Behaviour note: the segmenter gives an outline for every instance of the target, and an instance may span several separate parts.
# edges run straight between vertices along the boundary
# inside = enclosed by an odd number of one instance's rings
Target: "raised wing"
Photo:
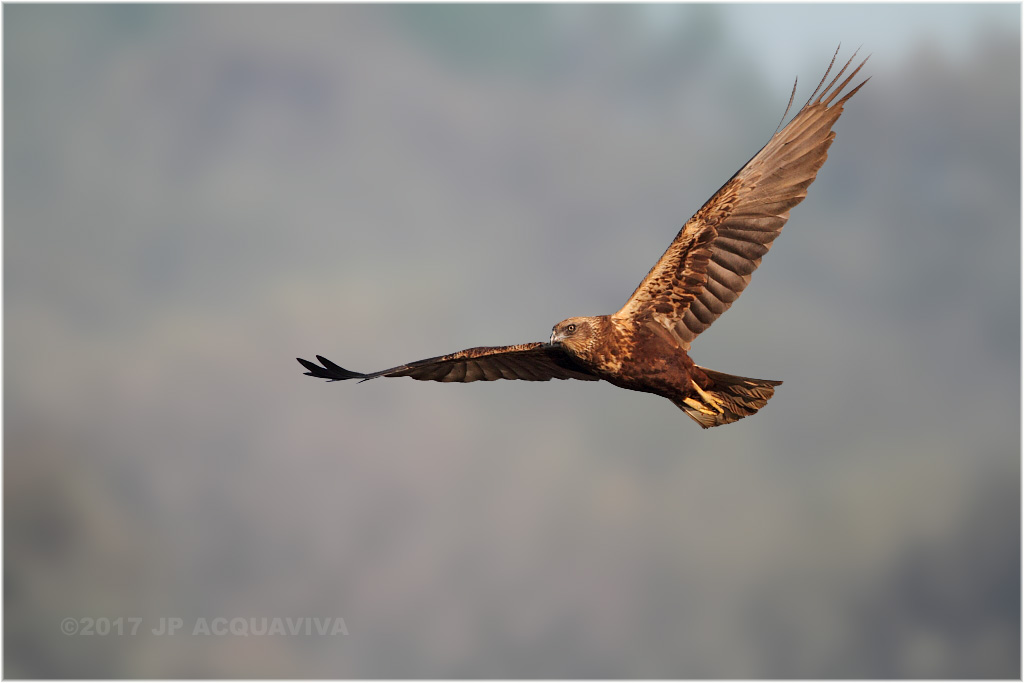
[[[781,131],[777,131],[765,146],[690,219],[615,317],[640,323],[653,320],[671,330],[684,349],[732,305],[748,284],[751,276],[788,219],[790,209],[802,201],[825,160],[835,134],[831,129],[842,113],[844,104],[869,80],[866,79],[833,104],[867,60],[862,61],[838,86],[834,87],[853,61],[853,56],[823,89],[835,61],[835,57],[808,102]]]
[[[595,381],[599,379],[581,367],[558,346],[540,342],[499,347],[476,347],[439,357],[431,358],[368,374],[349,371],[321,356],[316,356],[321,366],[300,358],[296,359],[308,370],[304,374],[333,381],[356,379],[363,381],[379,377],[409,377],[423,381],[456,382],[490,381],[501,379],[516,379],[530,381],[545,381],[553,379],[575,379]]]

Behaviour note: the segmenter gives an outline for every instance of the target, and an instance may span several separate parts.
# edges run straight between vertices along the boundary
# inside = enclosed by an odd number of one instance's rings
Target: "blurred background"
[[[1013,677],[1020,677],[1020,5],[111,6],[9,5],[4,8],[5,194],[5,677]],[[354,385],[309,380],[293,357],[320,354],[361,372],[474,346],[543,340],[563,317],[615,312],[670,241],[681,224],[772,135],[799,74],[798,103],[808,97],[840,41],[842,61],[862,42],[872,80],[847,106],[828,162],[741,300],[693,345],[694,359],[718,371],[786,381],[760,415],[705,432],[667,401],[602,384],[501,382],[454,385],[387,380]],[[349,636],[192,636],[192,624],[220,617],[343,617]],[[64,635],[62,618],[144,618],[135,637]],[[183,633],[156,637],[160,617],[182,618]]]

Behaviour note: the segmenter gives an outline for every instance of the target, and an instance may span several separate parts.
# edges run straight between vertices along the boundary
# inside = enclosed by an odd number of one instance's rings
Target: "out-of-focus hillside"
[[[778,6],[793,28],[753,46],[739,29],[744,6],[659,9],[642,6],[8,6],[5,10],[5,675],[9,677],[1020,677],[1020,7],[900,8],[905,34],[895,33],[887,5],[862,5],[887,28],[876,35],[840,35],[820,8]],[[666,400],[588,383],[319,383],[304,377],[293,358],[319,353],[361,371],[477,345],[543,340],[558,319],[617,310],[687,217],[769,138],[787,102],[792,55],[814,53],[800,68],[799,100],[814,88],[838,40],[866,43],[872,80],[846,107],[829,160],[740,301],[693,345],[698,363],[724,371],[786,381],[759,416],[705,433]],[[159,618],[344,617],[349,636],[152,636]],[[63,635],[62,618],[143,617],[135,637]],[[939,39],[929,13],[956,13],[973,38],[955,49]],[[974,19],[1002,11],[1004,29]]]

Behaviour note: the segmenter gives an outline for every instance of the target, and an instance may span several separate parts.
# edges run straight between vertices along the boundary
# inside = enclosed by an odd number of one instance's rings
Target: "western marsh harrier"
[[[853,60],[853,56],[825,86],[836,60],[834,56],[825,75],[802,109],[685,224],[671,244],[617,314],[569,318],[554,326],[549,341],[498,347],[479,347],[367,374],[349,371],[318,355],[321,366],[299,358],[308,375],[333,381],[387,377],[411,377],[416,380],[450,382],[507,379],[542,381],[554,379],[604,380],[622,388],[651,393],[668,398],[704,428],[723,425],[753,414],[765,405],[781,382],[735,376],[697,366],[687,353],[693,340],[727,310],[745,289],[753,273],[787,221],[791,209],[802,201],[824,162],[835,134],[831,129],[843,111],[844,104],[865,84],[866,79],[839,97],[863,66],[866,58],[840,82]]]

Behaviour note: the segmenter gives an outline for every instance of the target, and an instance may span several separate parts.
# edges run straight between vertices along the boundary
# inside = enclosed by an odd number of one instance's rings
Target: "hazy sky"
[[[723,25],[727,26],[737,48],[745,51],[766,77],[784,80],[783,74],[805,74],[807,64],[841,43],[849,50],[862,45],[865,53],[871,53],[873,66],[883,73],[926,45],[933,49],[938,48],[955,59],[962,59],[973,49],[979,36],[1001,31],[1020,22],[1015,3],[953,3],[931,4],[871,3],[869,10],[864,3],[800,3],[786,8],[772,3],[729,3],[716,5]],[[673,27],[685,18],[686,9],[668,3],[643,6],[653,33],[671,39]],[[796,31],[800,35],[789,40],[772,41],[770,50],[765,47],[765,37],[794,35],[794,26],[814,27]]]

